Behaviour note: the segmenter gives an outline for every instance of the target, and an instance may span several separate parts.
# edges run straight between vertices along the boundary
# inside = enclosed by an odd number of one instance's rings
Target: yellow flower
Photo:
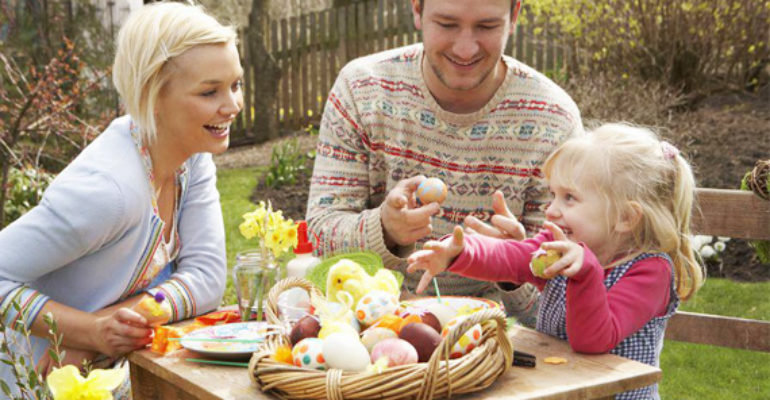
[[[125,372],[121,369],[113,369],[107,370],[95,369],[90,372],[87,378],[83,378],[77,368],[71,364],[64,367],[55,369],[48,377],[46,381],[53,395],[54,400],[109,400],[113,399],[112,390],[116,389],[125,379]]]

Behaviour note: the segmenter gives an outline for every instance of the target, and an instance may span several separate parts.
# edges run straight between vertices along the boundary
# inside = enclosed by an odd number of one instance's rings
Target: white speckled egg
[[[393,338],[397,338],[398,336],[394,331],[388,328],[378,327],[370,327],[362,333],[361,341],[369,352],[371,352],[375,345],[379,342],[385,339]]]
[[[450,352],[450,358],[458,358],[466,354],[467,354],[480,344],[483,332],[480,324],[475,324],[463,334],[457,342],[453,346]],[[455,326],[459,324],[469,316],[465,315],[462,315],[451,319],[442,330],[441,337],[446,337],[451,329]]]
[[[326,365],[329,368],[339,369],[347,371],[364,371],[369,364],[370,357],[369,353],[357,336],[352,336],[346,333],[334,333],[323,339],[323,354],[325,355]]]
[[[365,326],[369,326],[385,314],[390,314],[395,313],[398,307],[398,302],[395,295],[380,290],[376,290],[368,293],[360,299],[355,308],[355,316],[358,321]]]
[[[293,364],[298,367],[322,370],[326,369],[325,359],[323,355],[323,340],[316,338],[305,338],[297,343],[292,349],[292,356]]]

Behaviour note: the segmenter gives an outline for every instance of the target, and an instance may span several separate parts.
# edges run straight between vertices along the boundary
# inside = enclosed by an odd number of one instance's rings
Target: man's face
[[[450,91],[468,91],[478,88],[491,79],[496,68],[501,67],[500,62],[501,56],[512,30],[518,10],[518,4],[511,13],[511,0],[425,0],[421,10],[419,0],[413,0],[413,10],[415,26],[422,31],[425,56],[430,67],[426,72],[426,80],[429,86],[437,84]]]

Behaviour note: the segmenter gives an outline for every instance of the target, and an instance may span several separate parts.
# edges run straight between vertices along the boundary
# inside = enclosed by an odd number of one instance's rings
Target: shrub
[[[634,1],[616,0],[533,0],[528,3],[538,25],[546,23],[555,24],[576,42],[576,46],[591,58],[581,65],[589,74],[598,71],[606,71],[619,77],[635,76],[645,80],[654,80],[680,88],[686,93],[695,95],[722,88],[742,88],[763,84],[759,80],[763,68],[770,63],[770,45],[767,40],[770,29],[770,0],[638,0]]]
[[[27,166],[20,169],[11,167],[7,184],[7,195],[5,203],[3,206],[5,215],[7,221],[11,222],[18,218],[37,205],[42,196],[43,192],[51,182],[55,176],[41,169]]]
[[[296,138],[291,138],[280,143],[273,147],[271,157],[271,163],[265,177],[265,186],[276,189],[284,185],[291,185],[295,184],[299,175],[305,172],[306,168],[305,164],[307,159],[313,157],[313,154],[303,154]]]

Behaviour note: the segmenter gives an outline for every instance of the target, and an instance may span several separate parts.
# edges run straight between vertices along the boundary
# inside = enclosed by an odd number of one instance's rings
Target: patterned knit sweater
[[[531,233],[542,223],[544,208],[549,200],[549,192],[540,169],[546,158],[559,144],[572,135],[582,133],[582,124],[577,106],[565,92],[542,74],[508,56],[503,57],[507,68],[505,80],[489,102],[478,111],[470,114],[454,114],[442,109],[429,92],[421,74],[422,43],[371,55],[352,61],[342,69],[328,97],[322,119],[316,160],[310,190],[307,219],[320,240],[319,253],[327,255],[366,248],[380,254],[387,267],[405,272],[405,258],[414,248],[399,248],[394,255],[384,243],[379,206],[398,181],[420,174],[441,179],[448,185],[448,196],[432,222],[433,233],[422,241],[438,238],[448,233],[469,214],[486,221],[493,215],[491,193],[501,189],[510,208]],[[485,295],[496,288],[493,283],[476,281],[445,272],[438,278],[442,294]],[[406,276],[405,286],[412,291],[421,277],[419,272]]]

